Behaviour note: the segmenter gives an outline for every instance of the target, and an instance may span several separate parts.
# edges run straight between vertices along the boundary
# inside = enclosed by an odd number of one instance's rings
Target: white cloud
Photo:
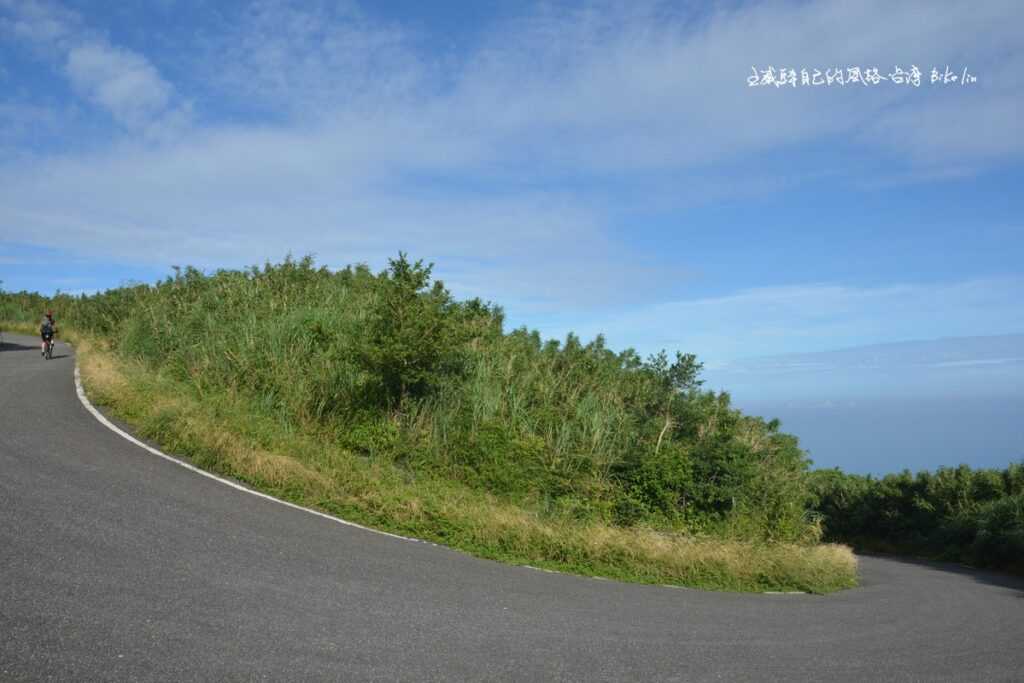
[[[203,39],[195,54],[197,64],[214,62],[220,68],[205,70],[201,78],[222,94],[240,99],[249,107],[286,112],[303,120],[330,114],[339,107],[351,106],[360,98],[388,98],[401,95],[419,84],[424,74],[424,66],[410,44],[410,37],[401,28],[370,22],[354,3],[313,1],[301,3],[291,3],[278,0],[257,0],[223,22],[203,29]]]
[[[165,110],[171,97],[171,86],[161,78],[155,68],[142,56],[101,43],[89,43],[72,48],[67,55],[66,72],[74,88],[85,97],[107,110],[123,125],[137,127],[150,121]]]
[[[45,51],[59,50],[80,27],[80,19],[77,14],[51,2],[36,0],[0,0],[0,35],[7,34],[17,39],[29,41],[38,49]]]
[[[187,102],[174,103],[174,90],[144,55],[111,44],[106,38],[85,26],[81,16],[54,3],[32,0],[22,3],[0,0],[0,30],[26,42],[58,64],[74,91],[88,101],[108,112],[120,125],[153,139],[163,137],[169,130],[187,125],[191,105]]]
[[[706,166],[834,136],[933,166],[1004,159],[1021,151],[1004,141],[1019,132],[1019,122],[1006,112],[1024,93],[1024,79],[1007,59],[1015,54],[1017,3],[1001,0],[978,6],[874,2],[765,3],[682,15],[674,6],[654,3],[596,3],[570,9],[543,5],[481,37],[476,47],[458,56],[427,54],[417,48],[417,35],[399,27],[372,23],[351,3],[332,9],[321,3],[256,2],[245,12],[208,32],[195,50],[197,74],[212,98],[225,98],[306,122],[311,118],[400,121],[410,135],[430,136],[474,153],[470,161],[492,173],[523,169],[562,174],[618,174]],[[960,59],[982,78],[974,89],[899,88],[749,89],[745,80],[751,66],[879,66],[884,72],[897,64],[944,65]],[[965,126],[970,135],[951,136],[941,122]]]
[[[694,20],[676,17],[659,5],[612,6],[534,14],[515,27],[505,27],[468,67],[444,110],[461,113],[460,125],[473,132],[482,122],[514,141],[529,158],[566,167],[622,171],[714,163],[836,135],[903,154],[908,150],[944,152],[940,161],[956,160],[965,145],[949,146],[949,130],[935,125],[913,128],[887,116],[895,106],[909,118],[931,112],[938,92],[930,88],[751,89],[744,83],[751,66],[813,67],[875,65],[885,70],[919,60],[922,65],[963,59],[983,80],[974,91],[962,89],[944,105],[994,110],[991,116],[970,116],[971,157],[1005,157],[1004,138],[1019,131],[1019,122],[1003,117],[998,103],[1008,98],[1020,101],[1024,79],[1003,61],[1015,52],[1019,6],[1013,2],[992,2],[980,7],[914,3],[771,3],[712,11],[710,17]],[[913,130],[913,135],[872,135],[869,126],[879,120],[886,131]]]
[[[19,183],[21,200],[0,207],[0,227],[9,226],[9,236],[40,246],[64,246],[116,261],[159,265],[188,262],[205,267],[248,264],[293,253],[315,252],[321,261],[336,266],[363,259],[378,265],[401,248],[443,265],[442,275],[464,295],[508,299],[509,291],[540,309],[572,299],[579,305],[590,305],[631,294],[615,283],[627,278],[636,284],[673,274],[650,269],[639,257],[622,259],[624,248],[603,235],[605,226],[600,216],[557,192],[517,193],[514,197],[460,196],[456,203],[446,196],[405,186],[387,187],[389,162],[374,158],[373,146],[361,150],[361,131],[335,139],[318,132],[305,136],[268,131],[262,134],[223,132],[194,146],[176,146],[174,150],[139,148],[84,162],[66,160],[45,164],[18,179],[0,173],[1,179]],[[67,189],[58,206],[46,203],[56,183]],[[384,145],[379,154],[386,159],[391,149]]]

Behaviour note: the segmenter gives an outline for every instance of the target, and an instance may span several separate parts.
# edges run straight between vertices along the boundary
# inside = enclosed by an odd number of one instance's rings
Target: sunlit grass
[[[198,394],[194,387],[115,354],[98,340],[77,336],[76,352],[89,397],[136,427],[141,435],[204,468],[233,478],[286,500],[385,530],[445,544],[482,557],[513,563],[626,580],[738,591],[793,590],[825,592],[855,585],[856,559],[845,546],[747,542],[660,531],[643,527],[623,528],[591,521],[541,517],[538,513],[505,502],[492,495],[432,475],[410,473],[385,460],[356,455],[315,434],[299,433],[251,409],[241,396],[227,392]]]

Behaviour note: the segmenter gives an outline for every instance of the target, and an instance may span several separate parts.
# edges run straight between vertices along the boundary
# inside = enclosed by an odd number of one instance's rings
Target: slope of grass
[[[442,543],[484,558],[624,580],[739,591],[796,590],[823,593],[854,585],[856,562],[846,546],[754,542],[669,533],[641,527],[621,528],[603,523],[547,518],[461,484],[427,475],[413,475],[388,461],[354,454],[321,435],[298,432],[251,410],[244,399],[227,393],[201,396],[193,388],[135,362],[117,356],[102,342],[78,335],[76,349],[84,384],[92,400],[136,427],[138,433],[207,470],[236,479],[277,497],[380,529]]]
[[[600,337],[585,344],[571,334],[561,343],[521,329],[505,333],[501,309],[478,301],[455,301],[427,267],[401,257],[376,276],[363,266],[331,272],[305,261],[207,275],[189,268],[156,285],[129,286],[88,297],[0,294],[0,308],[7,320],[33,321],[44,307],[53,307],[61,325],[71,324],[86,343],[82,360],[91,389],[112,409],[171,450],[281,496],[377,526],[446,543],[488,557],[633,579],[742,590],[777,589],[831,590],[854,582],[854,562],[848,551],[819,544],[821,532],[806,477],[809,462],[794,437],[780,432],[778,423],[739,413],[726,395],[701,389],[700,363],[690,354],[659,354],[644,360],[631,350],[611,352]]]

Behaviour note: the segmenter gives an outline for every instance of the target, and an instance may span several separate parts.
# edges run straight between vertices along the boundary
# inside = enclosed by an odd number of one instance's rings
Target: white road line
[[[142,442],[113,424],[97,409],[92,405],[85,393],[81,380],[79,368],[76,361],[74,376],[77,396],[82,404],[101,424],[130,442],[150,453],[198,474],[243,492],[341,524],[374,533],[406,541],[421,543],[442,547],[432,542],[406,537],[372,528],[283,500],[274,497],[213,474],[165,453]]]

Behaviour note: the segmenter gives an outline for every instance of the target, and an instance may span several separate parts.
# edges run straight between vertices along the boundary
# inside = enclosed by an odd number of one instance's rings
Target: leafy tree
[[[389,259],[388,268],[380,274],[376,298],[365,321],[365,333],[360,344],[354,349],[358,363],[379,378],[387,404],[393,408],[409,397],[419,397],[426,394],[439,383],[442,373],[456,371],[460,361],[459,348],[463,335],[450,314],[454,307],[451,296],[440,281],[430,282],[433,264],[424,265],[421,259],[412,264],[403,252],[398,259]]]

